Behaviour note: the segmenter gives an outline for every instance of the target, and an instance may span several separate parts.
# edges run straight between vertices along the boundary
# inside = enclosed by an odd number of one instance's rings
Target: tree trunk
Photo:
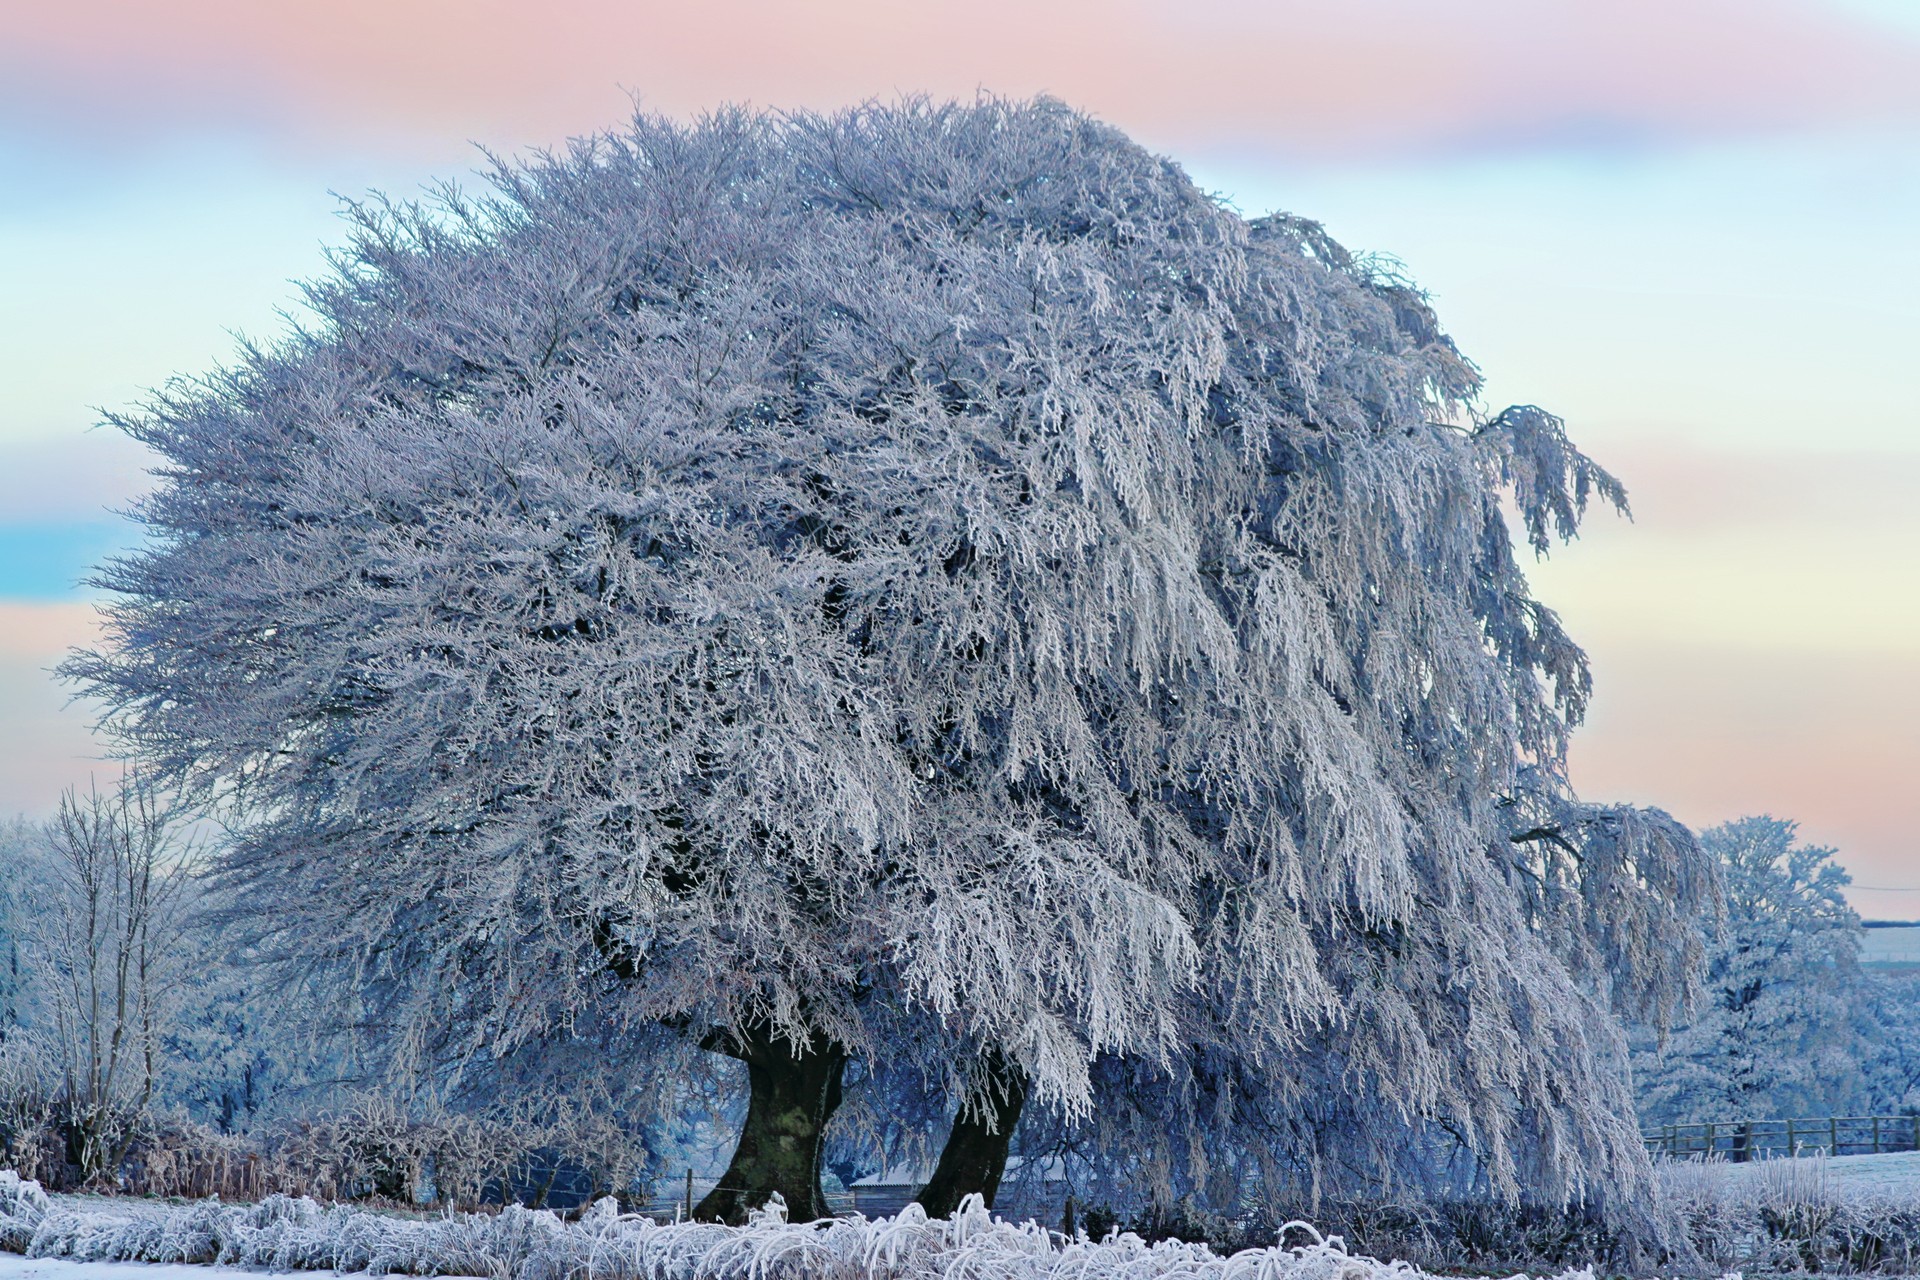
[[[993,1049],[985,1057],[985,1084],[972,1099],[962,1102],[934,1173],[916,1198],[930,1218],[951,1217],[967,1194],[979,1194],[991,1209],[1007,1162],[1011,1136],[1019,1118],[1026,1097],[1026,1076]]]
[[[777,1191],[785,1201],[790,1222],[808,1222],[830,1216],[820,1184],[821,1156],[826,1125],[841,1101],[842,1077],[848,1059],[843,1048],[834,1044],[800,1046],[773,1038],[764,1027],[743,1034],[711,1038],[707,1047],[744,1061],[749,1071],[750,1103],[732,1161],[716,1186],[694,1207],[695,1218],[739,1225]]]

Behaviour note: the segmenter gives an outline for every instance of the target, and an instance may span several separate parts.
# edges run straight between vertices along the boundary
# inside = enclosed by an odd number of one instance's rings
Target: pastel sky
[[[46,813],[63,785],[112,770],[47,668],[91,630],[85,567],[135,536],[113,512],[145,483],[140,452],[92,423],[166,380],[232,356],[236,333],[270,340],[340,234],[334,193],[405,192],[476,166],[475,143],[511,155],[619,123],[633,105],[684,115],[731,103],[824,108],[875,96],[1054,93],[1121,126],[1250,214],[1281,208],[1320,219],[1347,245],[1401,258],[1488,377],[1488,405],[1534,401],[1565,415],[1576,438],[1629,483],[1636,520],[1603,520],[1534,575],[1593,655],[1600,695],[1575,750],[1575,779],[1587,796],[1662,805],[1696,826],[1759,811],[1800,820],[1805,837],[1838,847],[1866,915],[1920,919],[1920,483],[1920,7],[1912,0],[1140,0],[556,0],[0,1],[0,813]]]

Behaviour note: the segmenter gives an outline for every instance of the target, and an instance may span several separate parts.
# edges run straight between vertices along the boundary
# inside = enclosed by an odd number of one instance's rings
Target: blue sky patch
[[[94,521],[90,522],[48,522],[0,523],[0,600],[53,601],[83,599],[99,594],[79,584],[104,557],[131,548],[138,540],[137,528],[125,521]]]

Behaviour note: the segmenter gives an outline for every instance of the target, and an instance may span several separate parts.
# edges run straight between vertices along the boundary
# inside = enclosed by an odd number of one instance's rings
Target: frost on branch
[[[1003,1062],[1041,1112],[1070,1127],[1139,1107],[1184,1154],[1148,1168],[1149,1181],[1314,1154],[1358,1124],[1362,1164],[1390,1131],[1449,1132],[1505,1190],[1525,1163],[1555,1188],[1641,1168],[1588,955],[1670,986],[1662,950],[1629,928],[1589,945],[1517,880],[1509,797],[1530,765],[1553,778],[1589,690],[1585,657],[1526,588],[1500,506],[1510,496],[1536,546],[1572,534],[1590,496],[1625,498],[1537,409],[1476,417],[1477,378],[1412,285],[1293,217],[1244,221],[1115,131],[1053,102],[870,106],[831,116],[724,113],[684,126],[654,118],[493,174],[490,194],[351,206],[355,237],[309,294],[314,325],[119,422],[167,460],[141,511],[149,546],[108,566],[109,644],[70,663],[137,758],[233,819],[226,873],[292,957],[340,964],[412,1061],[452,1064],[595,1025],[774,1058],[857,1060],[965,1099],[985,1060]]]

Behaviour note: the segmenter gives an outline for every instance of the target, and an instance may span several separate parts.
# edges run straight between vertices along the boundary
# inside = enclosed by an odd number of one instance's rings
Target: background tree
[[[232,914],[202,891],[179,939],[184,969],[160,1037],[166,1067],[158,1101],[223,1134],[245,1133],[294,1111],[323,1109],[337,1092],[368,1087],[372,1073],[355,1052],[352,1027],[338,1025],[339,1003],[259,961],[228,923]]]
[[[1552,918],[1528,907],[1505,803],[1527,777],[1568,803],[1556,769],[1589,690],[1584,656],[1525,587],[1499,503],[1512,498],[1537,549],[1574,532],[1589,499],[1625,497],[1542,410],[1477,413],[1477,379],[1410,284],[1287,216],[1245,221],[1118,133],[1057,104],[988,102],[776,117],[726,113],[686,127],[655,119],[494,174],[490,198],[354,205],[355,239],[309,296],[316,326],[121,422],[165,458],[144,550],[107,568],[110,647],[72,662],[136,757],[233,822],[225,882],[258,908],[263,946],[346,973],[405,1063],[445,1071],[601,1020],[650,1054],[698,1044],[747,1063],[752,1094],[735,1161],[701,1212],[732,1218],[777,1189],[797,1215],[819,1213],[818,1154],[850,1060],[950,1099],[958,1114],[936,1202],[997,1178],[1000,1135],[1025,1108],[1085,1121],[1108,1066],[1177,1082],[1199,1042],[1268,1091],[1293,1092],[1322,1069],[1411,1116],[1457,1117],[1505,1186],[1530,1114],[1549,1117],[1546,1168],[1633,1166],[1624,1094],[1592,1034]],[[1622,934],[1616,959],[1661,991],[1684,978],[1671,950]],[[1631,879],[1650,901],[1700,878],[1648,863]],[[1444,1077],[1454,1037],[1477,1069]]]
[[[31,1177],[44,1173],[43,1164],[59,1155],[46,1151],[45,1135],[53,1115],[59,1080],[50,1044],[39,1026],[44,976],[37,949],[37,922],[54,893],[49,854],[41,825],[18,819],[0,826],[0,1165]]]
[[[1864,1072],[1867,1080],[1863,1108],[1874,1114],[1920,1114],[1920,971],[1906,969],[1862,975],[1860,1032],[1865,1042]]]
[[[48,853],[40,826],[19,819],[0,825],[0,1043],[33,1023],[32,1003],[34,999],[32,933],[38,905],[44,902],[50,890]]]
[[[1830,848],[1797,843],[1793,822],[1752,816],[1702,832],[1701,844],[1721,862],[1727,890],[1724,928],[1711,942],[1705,994],[1696,1016],[1662,1042],[1652,1037],[1633,1058],[1642,1112],[1650,1120],[1730,1121],[1834,1113],[1860,1098],[1863,1065],[1871,1055],[1861,1027],[1860,921],[1843,896],[1848,877]]]
[[[46,1027],[58,1056],[68,1160],[86,1181],[115,1174],[132,1134],[132,1121],[145,1110],[160,1084],[161,1040],[170,1002],[184,972],[180,947],[187,886],[184,851],[175,839],[171,815],[153,789],[136,777],[110,792],[65,793],[46,833],[53,891],[41,905],[36,932],[46,975]]]

